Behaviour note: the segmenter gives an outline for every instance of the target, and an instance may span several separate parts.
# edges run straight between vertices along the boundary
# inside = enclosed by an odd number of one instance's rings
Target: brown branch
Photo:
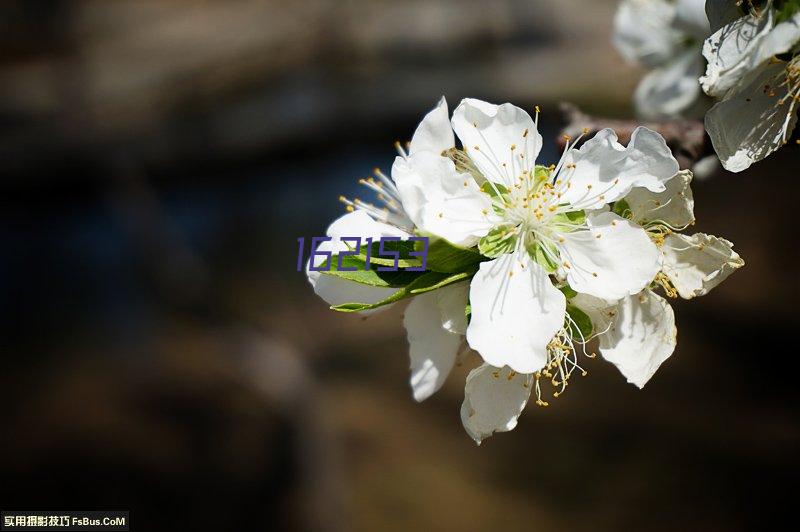
[[[696,162],[707,155],[714,154],[713,149],[705,132],[703,122],[699,120],[682,119],[659,122],[640,122],[633,120],[614,119],[592,116],[582,112],[578,107],[570,103],[561,103],[560,108],[567,124],[562,130],[557,142],[560,148],[564,148],[566,141],[564,135],[575,138],[587,129],[589,137],[604,128],[612,128],[618,136],[621,143],[626,144],[637,126],[644,126],[662,135],[678,160],[682,168],[689,168]]]

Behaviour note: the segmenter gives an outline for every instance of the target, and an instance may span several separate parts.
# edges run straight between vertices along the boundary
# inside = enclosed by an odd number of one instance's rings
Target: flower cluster
[[[412,393],[421,402],[438,390],[461,355],[471,349],[479,354],[483,363],[468,374],[461,416],[465,429],[477,443],[495,432],[512,430],[532,394],[537,405],[547,406],[548,390],[555,397],[563,393],[574,373],[584,374],[583,359],[596,356],[585,348],[588,341],[597,338],[599,355],[616,366],[627,380],[641,388],[676,348],[674,313],[664,296],[690,298],[705,294],[744,263],[726,240],[701,233],[687,235],[680,232],[694,223],[691,172],[681,170],[661,136],[643,126],[634,131],[627,146],[621,145],[613,131],[604,129],[578,147],[581,138],[567,139],[567,147],[556,165],[536,164],[543,141],[538,131],[538,107],[534,119],[524,110],[510,104],[495,105],[465,98],[450,118],[445,98],[422,120],[406,150],[400,147],[389,178],[381,172],[362,182],[377,193],[382,205],[343,198],[349,212],[330,225],[325,250],[335,254],[349,249],[340,237],[358,235],[365,237],[430,235],[426,272],[381,273],[374,270],[307,272],[315,291],[337,311],[370,313],[405,298],[412,298],[403,317],[410,347]]]
[[[703,54],[708,62],[706,73],[700,79],[703,90],[709,95],[721,100],[706,114],[706,128],[724,168],[735,172],[741,171],[775,151],[788,141],[797,120],[797,104],[800,100],[800,0],[771,0],[764,2],[723,2],[719,0],[709,0],[706,7],[717,29],[704,43]]]

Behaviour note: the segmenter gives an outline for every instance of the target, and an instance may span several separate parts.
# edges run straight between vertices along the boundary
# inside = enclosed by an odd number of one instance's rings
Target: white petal
[[[622,56],[630,61],[649,66],[656,66],[662,64],[672,56],[675,48],[678,44],[680,36],[671,26],[675,15],[675,5],[664,0],[623,0],[620,4],[614,18],[614,30],[613,43]]]
[[[441,317],[441,324],[444,329],[453,333],[461,335],[465,335],[467,326],[466,307],[469,302],[469,282],[458,282],[432,292],[437,296],[437,303]]]
[[[565,269],[568,283],[575,291],[592,295],[604,299],[615,300],[630,294],[638,293],[652,281],[659,270],[659,251],[641,227],[611,212],[591,213],[587,216],[588,230],[584,230],[561,234],[565,241],[560,244],[561,259],[570,265]]]
[[[454,134],[450,124],[447,102],[444,95],[437,104],[437,106],[425,116],[417,128],[410,143],[409,150],[409,155],[419,151],[431,151],[440,156],[443,151],[454,147],[455,143]]]
[[[351,302],[376,303],[396,292],[397,288],[378,287],[357,283],[309,269],[307,263],[306,272],[309,281],[312,285],[316,294],[331,305],[338,305]],[[376,240],[383,236],[397,236],[403,238],[409,238],[409,234],[393,226],[376,221],[363,211],[355,211],[339,218],[330,225],[326,235],[334,238],[330,241],[321,243],[317,249],[321,251],[328,251],[335,253],[348,249],[346,244],[341,241],[340,237],[361,237],[363,246],[363,239],[370,237]],[[314,266],[318,266],[324,262],[324,257],[315,256]],[[363,314],[373,313],[384,308],[363,312]]]
[[[587,314],[592,321],[593,329],[593,335],[600,335],[608,331],[617,314],[616,309],[618,302],[605,300],[586,294],[579,293],[568,302],[575,306]]]
[[[497,367],[508,366],[521,373],[532,373],[542,368],[547,360],[546,346],[564,323],[566,304],[564,294],[553,286],[547,274],[540,266],[529,259],[527,253],[517,253],[481,263],[478,272],[472,280],[470,290],[471,317],[467,332],[467,341],[472,348],[479,352],[486,362]]]
[[[494,182],[503,184],[510,187],[523,172],[532,170],[542,145],[542,138],[529,114],[520,108],[508,103],[498,106],[474,99],[464,99],[453,113],[452,126],[472,160],[483,175]]]
[[[744,264],[743,259],[732,249],[733,244],[727,240],[700,233],[689,236],[674,233],[666,237],[662,250],[663,261],[662,269],[677,290],[680,296],[686,299],[706,294]]]
[[[701,39],[706,38],[710,33],[709,21],[707,17],[705,8],[706,0],[676,0],[676,14],[673,26],[685,32],[689,35]]]
[[[759,47],[758,55],[752,59],[754,66],[769,59],[773,56],[785,53],[793,49],[800,40],[800,11],[788,19],[777,24],[764,38]]]
[[[471,174],[458,172],[452,160],[429,151],[420,151],[408,157],[396,157],[392,170],[392,176],[396,184],[405,211],[418,228],[437,235],[459,245],[472,246],[495,225],[497,218],[493,210],[490,197],[481,191]]]
[[[655,69],[648,73],[640,82],[634,94],[634,100],[638,115],[648,120],[660,120],[681,117],[688,117],[693,114],[702,115],[705,109],[699,104],[700,100],[706,98],[698,82],[698,77],[703,73],[704,61],[697,48],[689,48],[663,66]]]
[[[462,339],[461,335],[449,332],[442,327],[436,293],[430,292],[414,297],[404,313],[404,321],[409,345],[411,373],[410,382],[414,399],[420,401],[427,399],[441,387],[453,367]]]
[[[507,432],[516,427],[517,421],[529,398],[531,390],[531,376],[514,373],[508,368],[500,369],[484,364],[470,372],[466,379],[465,396],[461,409],[461,418],[466,431],[477,443],[497,432]]]
[[[789,138],[797,120],[796,106],[789,100],[780,105],[779,101],[786,96],[786,87],[779,86],[785,79],[785,62],[766,65],[747,77],[731,96],[715,105],[706,115],[705,125],[715,150],[723,166],[729,171],[736,172],[744,170],[754,163],[763,159],[786,143]],[[765,85],[769,85],[771,89],[765,91]]]
[[[677,331],[675,326],[673,310],[667,301],[648,289],[638,294],[627,297],[620,302],[616,310],[616,317],[608,332],[601,336],[599,347],[602,357],[616,365],[627,381],[641,388],[645,385],[659,367],[674,351],[677,341]]]
[[[625,198],[631,211],[633,221],[641,225],[657,221],[664,222],[674,228],[684,228],[694,221],[693,209],[694,201],[690,185],[693,175],[691,171],[682,170],[666,183],[666,188],[663,192],[655,193],[643,188],[633,188]]]
[[[585,143],[577,150],[573,149],[567,155],[568,164],[558,175],[564,181],[562,201],[570,204],[579,209],[595,209],[622,197],[634,186],[645,187],[652,191],[657,192],[664,190],[664,183],[678,172],[679,166],[660,134],[643,127],[638,127],[633,133],[627,147],[623,147],[617,140],[616,134],[610,129],[603,129]],[[569,163],[574,164],[574,168],[569,168]]]
[[[719,29],[704,42],[703,53],[708,62],[706,74],[699,79],[703,89],[709,95],[718,98],[722,97],[746,75],[761,64],[768,56],[762,57],[759,50],[762,41],[773,27],[773,13],[770,8],[760,16],[750,15],[744,16]]]

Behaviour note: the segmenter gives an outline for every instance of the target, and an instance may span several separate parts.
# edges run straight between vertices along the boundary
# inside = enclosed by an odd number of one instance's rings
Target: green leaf
[[[621,199],[613,203],[612,212],[622,217],[630,219],[632,215],[632,212],[629,205],[626,200]]]
[[[498,197],[498,191],[503,198],[504,198],[508,195],[509,191],[503,184],[491,182],[487,180],[481,185],[480,190],[494,198]]]
[[[566,284],[558,288],[560,289],[568,300],[573,298],[573,297],[577,296],[578,293],[567,284]]]
[[[593,325],[589,316],[584,312],[578,308],[572,305],[567,305],[567,312],[572,321],[568,320],[570,332],[574,340],[575,339],[581,339],[581,337],[585,340],[591,336],[593,329]]]
[[[465,315],[467,318],[471,317],[471,304],[467,304],[465,308]]]
[[[551,257],[558,257],[558,252],[554,245],[548,245],[547,250],[550,253],[545,252],[544,245],[546,245],[537,240],[530,243],[526,246],[527,251],[532,260],[533,260],[545,269],[548,273],[552,273],[556,271],[558,267],[558,263],[554,261]]]
[[[559,230],[563,232],[569,232],[577,228],[581,225],[585,223],[586,217],[586,212],[581,210],[557,214],[553,218],[553,224],[558,226]]]
[[[377,271],[376,266],[371,264],[370,269],[366,270],[366,264],[362,256],[344,256],[342,259],[342,266],[347,267],[354,267],[356,271],[340,271],[338,268],[338,254],[332,257],[330,270],[326,271],[321,271],[322,274],[336,276],[351,281],[372,286],[383,287],[404,287],[426,272],[411,272],[403,270],[395,271]]]
[[[473,276],[477,269],[473,268],[467,271],[451,274],[440,272],[424,272],[407,285],[383,300],[373,304],[361,303],[348,303],[332,306],[330,308],[337,311],[344,312],[357,312],[369,310],[393,303],[397,301],[434,290],[454,283],[463,281]]]
[[[415,256],[409,256],[409,253],[415,251],[415,244],[420,242],[405,240],[398,241],[384,241],[384,251],[397,251],[401,254],[397,262],[398,268],[421,267],[421,260]],[[394,257],[382,257],[380,254],[380,241],[372,242],[370,250],[370,264],[381,266],[395,266]],[[357,256],[366,262],[366,245],[361,246],[361,253]]]
[[[429,234],[421,233],[420,236],[428,236],[428,248],[426,264],[426,268],[433,271],[449,273],[455,273],[464,271],[469,267],[487,259],[474,250],[458,246],[444,239]],[[415,250],[420,252],[423,248],[423,243],[419,241],[415,242]]]
[[[564,213],[563,212],[563,216],[570,222],[574,224],[583,224],[586,219],[586,213],[582,209],[577,211],[572,211]]]
[[[513,252],[517,241],[517,237],[513,226],[507,225],[493,228],[487,235],[480,239],[478,246],[479,252],[486,257],[495,258],[501,255]]]

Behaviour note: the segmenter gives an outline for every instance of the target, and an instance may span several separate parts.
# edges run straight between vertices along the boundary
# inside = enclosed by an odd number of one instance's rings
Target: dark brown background
[[[130,509],[135,530],[247,529],[332,530],[750,530],[771,528],[794,509],[798,468],[797,251],[798,146],[793,145],[744,174],[721,173],[695,185],[697,229],[731,239],[748,264],[709,296],[693,302],[676,302],[679,349],[642,392],[627,384],[609,363],[589,361],[589,374],[547,409],[529,407],[515,432],[493,437],[478,449],[463,431],[458,416],[466,367],[459,368],[439,394],[420,406],[409,397],[405,340],[398,307],[366,321],[328,311],[295,268],[295,238],[320,234],[341,209],[335,198],[358,193],[356,182],[376,165],[389,169],[394,139],[408,138],[420,116],[444,93],[453,105],[464,95],[542,107],[543,133],[551,140],[562,125],[558,101],[574,101],[595,115],[630,116],[629,97],[640,73],[622,62],[608,43],[615,1],[332,0],[163,2],[157,1],[37,1],[0,4],[0,244],[0,296],[3,366],[0,376],[0,508]],[[544,158],[558,157],[553,143],[547,143]]]

